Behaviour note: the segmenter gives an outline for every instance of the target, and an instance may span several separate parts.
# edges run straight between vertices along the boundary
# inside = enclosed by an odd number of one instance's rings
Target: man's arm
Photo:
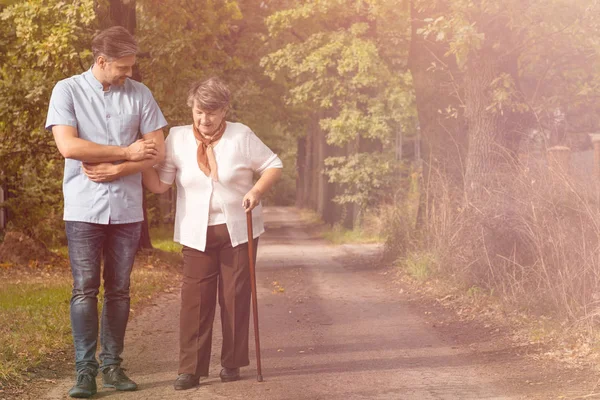
[[[83,164],[83,170],[90,180],[97,182],[111,182],[121,177],[140,172],[163,161],[165,155],[164,136],[162,128],[144,135],[143,141],[153,141],[155,146],[156,154],[150,158],[139,161],[127,161],[119,164],[103,163],[96,164],[86,163]]]
[[[89,163],[107,163],[124,160],[133,161],[150,160],[155,158],[158,154],[157,144],[149,134],[127,147],[102,145],[79,138],[76,127],[65,125],[53,125],[52,131],[55,141],[60,152],[65,158],[69,158]]]

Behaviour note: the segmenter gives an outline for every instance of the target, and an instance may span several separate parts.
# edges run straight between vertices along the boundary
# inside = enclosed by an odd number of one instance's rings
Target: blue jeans
[[[124,346],[124,337],[130,309],[130,299],[129,295],[130,277],[135,255],[138,248],[141,229],[141,223],[103,225],[83,222],[66,221],[66,230],[73,281],[73,287],[70,305],[70,314],[75,350],[76,370],[91,369],[95,374],[100,366],[95,356],[97,347],[98,329],[98,316],[97,299],[101,278],[101,261],[103,257],[104,301],[102,311],[100,335],[101,350],[99,357],[103,369],[112,365],[118,365],[123,361],[120,357]]]

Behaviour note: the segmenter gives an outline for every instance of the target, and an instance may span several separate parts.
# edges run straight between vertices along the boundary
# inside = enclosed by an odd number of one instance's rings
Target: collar
[[[83,73],[83,75],[87,82],[89,83],[95,88],[101,91],[103,91],[103,86],[101,82],[97,80],[97,78],[93,75],[92,71],[93,65],[87,71]]]

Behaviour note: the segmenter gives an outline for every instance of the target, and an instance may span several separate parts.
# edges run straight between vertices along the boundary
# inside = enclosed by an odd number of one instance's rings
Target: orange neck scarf
[[[199,167],[205,175],[211,177],[216,183],[218,179],[217,165],[213,149],[214,143],[218,141],[223,136],[226,126],[225,120],[223,120],[212,136],[208,137],[203,136],[198,130],[194,124],[193,127],[194,137],[197,139],[199,143],[197,151],[197,160]]]

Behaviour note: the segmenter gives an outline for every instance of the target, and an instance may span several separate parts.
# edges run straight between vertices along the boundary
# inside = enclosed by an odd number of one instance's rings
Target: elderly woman
[[[190,389],[198,385],[200,377],[208,375],[217,292],[220,306],[223,341],[221,353],[221,380],[225,382],[240,379],[239,368],[249,365],[248,350],[250,303],[250,284],[246,212],[253,210],[253,235],[256,239],[264,230],[260,201],[262,196],[281,176],[282,162],[246,125],[225,121],[230,102],[230,93],[226,85],[216,77],[191,86],[187,103],[192,109],[193,125],[179,126],[171,129],[166,140],[166,155],[163,163],[142,173],[144,185],[154,193],[164,193],[176,181],[177,195],[174,241],[183,244],[183,281],[181,293],[179,374],[174,384],[176,390]],[[255,184],[252,179],[255,173],[261,175]]]

